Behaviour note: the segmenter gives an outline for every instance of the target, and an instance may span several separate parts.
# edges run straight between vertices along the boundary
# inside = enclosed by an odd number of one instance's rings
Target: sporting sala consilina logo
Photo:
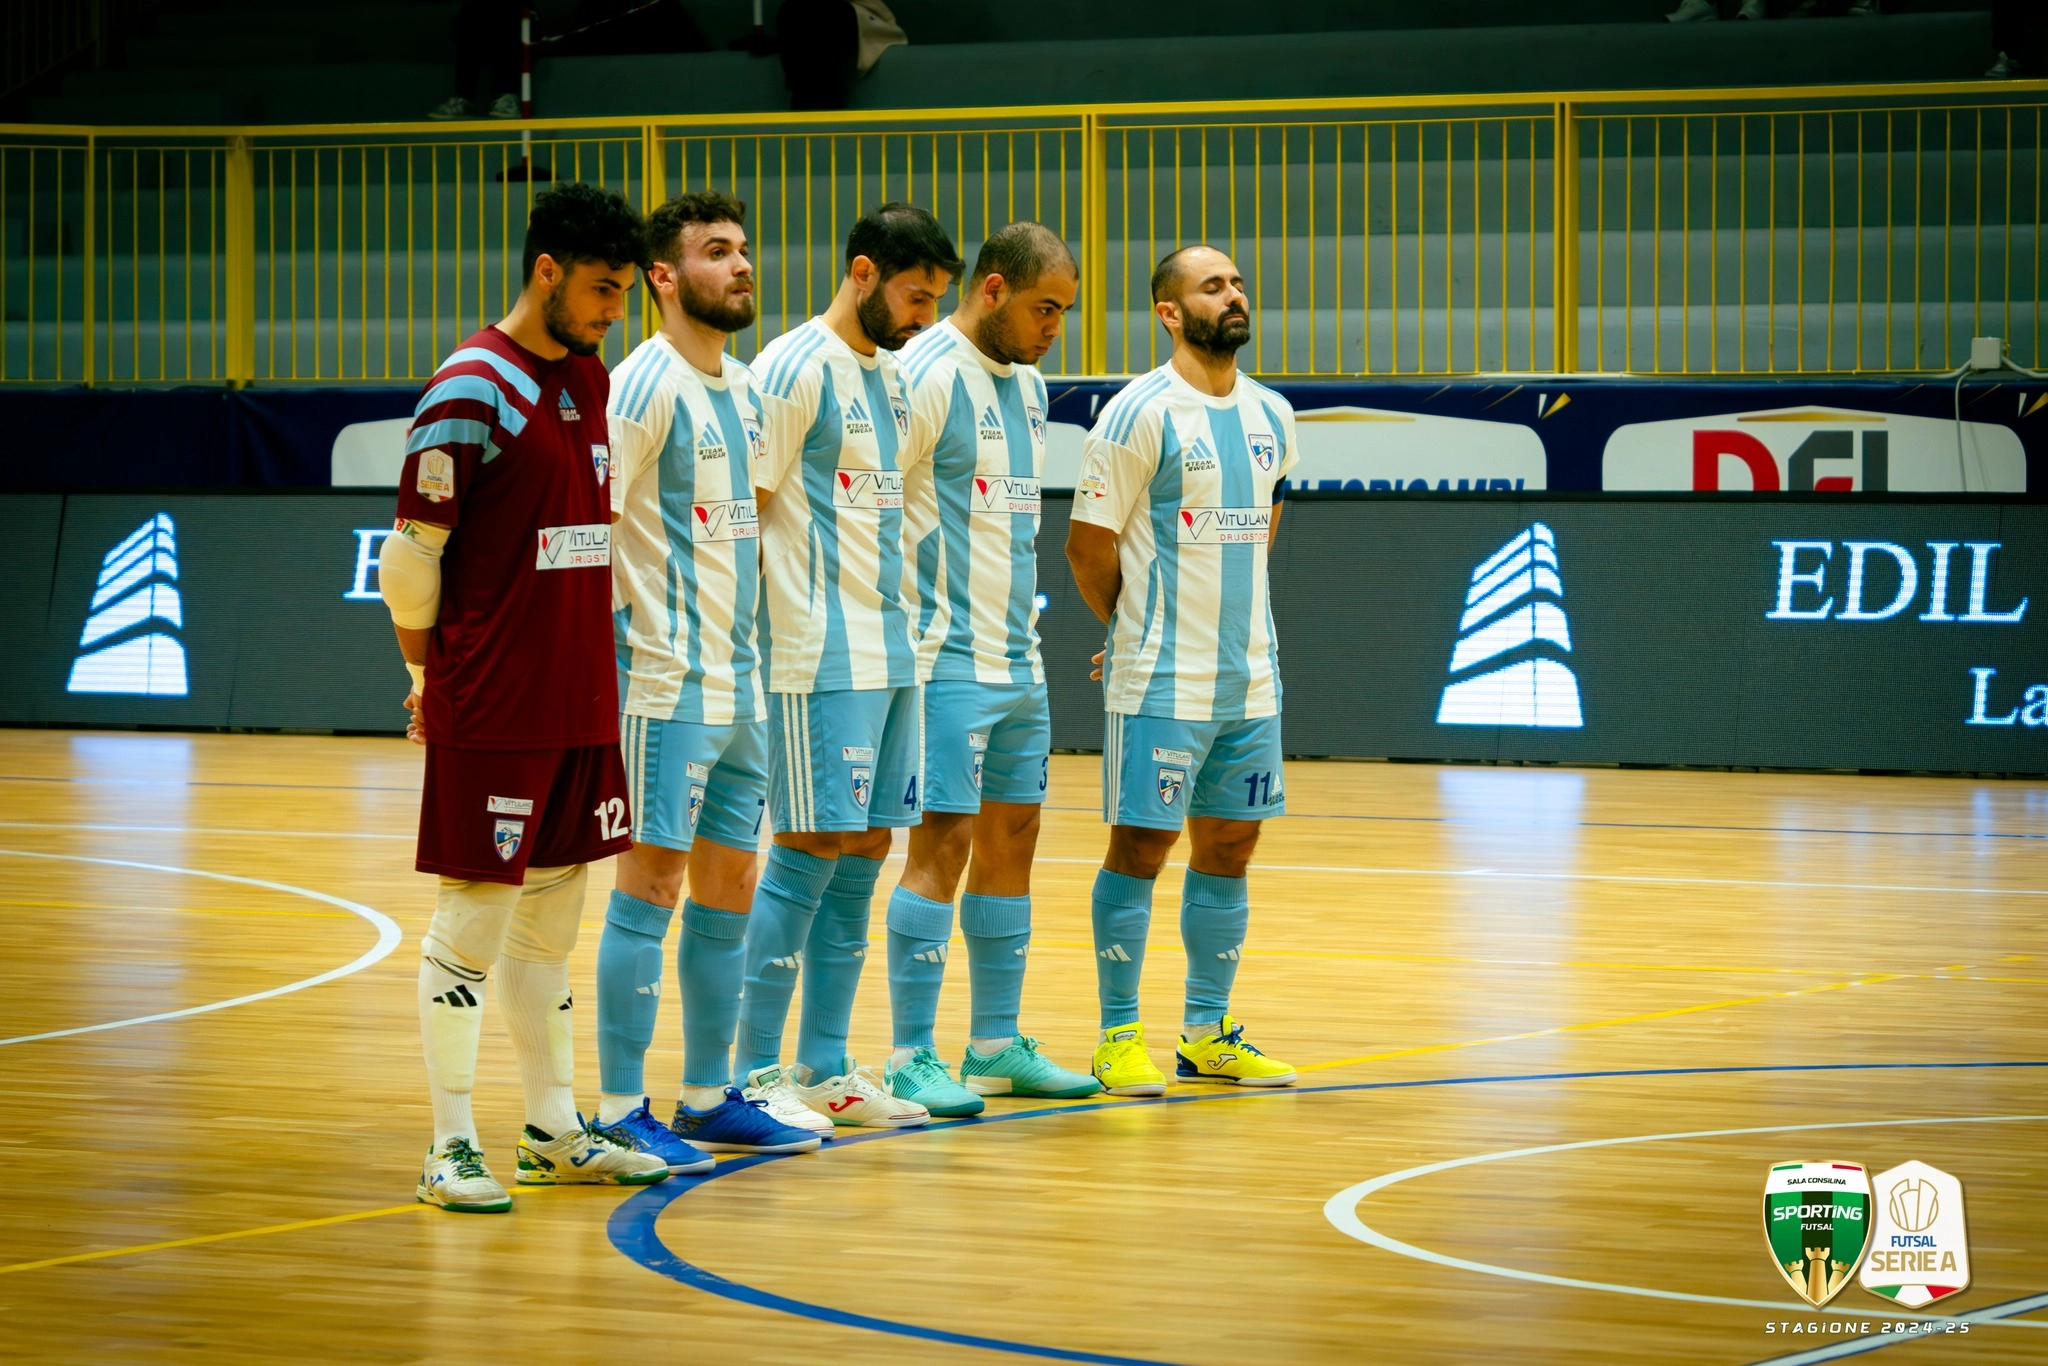
[[[182,599],[176,584],[179,577],[174,521],[166,512],[158,512],[104,555],[67,685],[67,693],[186,697],[189,691],[186,652],[176,633],[182,630]]]
[[[1817,1309],[1828,1304],[1855,1276],[1867,1292],[1911,1309],[1958,1294],[1969,1285],[1970,1270],[1961,1182],[1951,1175],[1919,1161],[1907,1161],[1871,1180],[1864,1165],[1836,1161],[1799,1161],[1776,1164],[1768,1172],[1763,1207],[1764,1230],[1775,1268],[1799,1297]]]

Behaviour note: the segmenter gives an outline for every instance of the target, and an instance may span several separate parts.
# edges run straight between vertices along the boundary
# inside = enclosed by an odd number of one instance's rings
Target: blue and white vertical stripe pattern
[[[771,494],[760,523],[764,585],[758,636],[768,689],[778,693],[907,687],[917,682],[908,615],[904,606],[903,477],[911,410],[896,357],[887,351],[861,357],[816,318],[772,341],[753,362],[764,430],[764,448],[755,470],[754,486]]]
[[[1103,407],[1084,447],[1073,518],[1117,532],[1122,581],[1104,660],[1105,705],[1110,712],[1191,720],[1235,720],[1277,715],[1281,704],[1278,650],[1268,596],[1268,548],[1274,489],[1299,459],[1293,410],[1279,395],[1242,374],[1226,399],[1199,393],[1167,365],[1136,379]]]
[[[930,451],[905,477],[906,550],[913,560],[909,602],[918,638],[919,680],[972,680],[995,685],[1044,681],[1036,623],[1037,570],[1036,551],[1048,401],[1045,383],[1034,366],[995,364],[948,320],[917,335],[902,352],[912,411],[911,442]]]
[[[776,775],[788,797],[785,807],[792,832],[810,831],[817,828],[816,791],[810,739],[810,694],[793,694],[781,697],[778,709],[782,729],[771,748],[774,757],[782,762],[782,771]]]
[[[758,524],[751,480],[752,453],[762,438],[748,367],[727,355],[718,378],[704,375],[657,333],[636,347],[614,372],[608,409],[612,457],[614,607],[622,711],[631,715],[717,725],[757,720],[765,715],[755,641],[755,620],[760,578]]]

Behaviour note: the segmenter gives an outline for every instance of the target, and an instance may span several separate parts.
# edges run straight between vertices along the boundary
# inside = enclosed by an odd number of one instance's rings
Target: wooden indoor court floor
[[[1287,1094],[1175,1087],[1164,1102],[992,1103],[984,1120],[858,1139],[638,1192],[569,1188],[522,1194],[509,1217],[458,1217],[411,1203],[429,1123],[415,1024],[415,957],[432,885],[410,869],[421,754],[398,740],[0,731],[0,1113],[0,1358],[68,1362],[1002,1362],[1758,1362],[1852,1343],[1839,1332],[1783,1334],[1846,1317],[1885,1341],[1887,1362],[2048,1362],[2048,783],[1679,772],[1297,763],[1253,876],[1253,927],[1236,999],[1253,1039],[1304,1073]],[[1787,1158],[1864,1162],[1876,1173],[1915,1157],[1963,1179],[1976,1275],[1950,1312],[1983,1317],[1920,1337],[1878,1333],[1908,1318],[1852,1284],[1826,1318],[1803,1311],[1770,1265],[1758,1213],[1766,1167]],[[1086,1069],[1096,1021],[1086,896],[1102,847],[1096,759],[1054,760],[1024,1022],[1059,1060]],[[1169,1071],[1182,965],[1176,867],[1161,880],[1144,1001],[1156,1055]],[[510,1181],[520,1095],[502,1022],[487,1020],[476,1107],[496,1170]],[[592,967],[610,869],[595,869],[572,979],[582,996],[579,1096],[595,1104]],[[888,1043],[886,981],[875,953],[855,1021],[856,1051],[880,1064]],[[963,1046],[967,976],[957,956],[939,1027],[949,1061]],[[677,1076],[680,1033],[670,998],[648,1076]]]

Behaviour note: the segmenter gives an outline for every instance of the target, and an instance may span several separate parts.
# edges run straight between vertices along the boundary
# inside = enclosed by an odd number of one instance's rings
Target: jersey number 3
[[[600,827],[600,837],[607,841],[628,836],[630,829],[625,801],[617,796],[598,804],[594,811]]]

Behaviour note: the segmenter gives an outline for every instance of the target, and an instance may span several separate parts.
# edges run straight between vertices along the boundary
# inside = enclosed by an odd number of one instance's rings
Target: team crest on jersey
[[[700,785],[692,785],[689,792],[688,807],[688,820],[690,828],[694,831],[696,829],[704,802],[706,789]]]
[[[985,406],[977,424],[979,440],[1000,442],[1005,440],[1006,434],[999,416],[993,406]]]
[[[1041,408],[1034,405],[1026,405],[1026,416],[1033,442],[1043,443],[1046,435],[1045,416]]]
[[[874,431],[872,419],[861,400],[855,398],[846,411],[843,424],[846,436],[872,436]]]
[[[890,394],[891,411],[900,439],[908,437],[910,423],[910,415],[907,403],[902,397],[896,394]]]
[[[742,416],[742,423],[748,447],[749,460],[759,460],[765,457],[765,446],[760,424],[755,418]]]
[[[501,861],[509,862],[514,858],[522,843],[525,822],[521,820],[501,819],[494,824],[494,846]]]
[[[416,478],[416,491],[428,501],[434,503],[446,501],[454,496],[454,461],[447,452],[437,449],[423,452],[420,457]]]
[[[1250,456],[1261,471],[1271,471],[1274,467],[1277,457],[1277,444],[1272,434],[1258,433],[1248,433],[1246,438]]]
[[[591,448],[593,463],[597,480],[601,486],[607,483],[610,475],[610,462],[608,446],[593,444]]]
[[[1177,802],[1183,790],[1186,779],[1186,771],[1178,768],[1161,767],[1158,771],[1158,791],[1163,805],[1172,806]]]
[[[1219,467],[1213,450],[1204,439],[1198,437],[1183,457],[1184,472],[1191,473],[1213,471]]]
[[[858,806],[864,808],[868,807],[871,788],[872,772],[871,768],[866,766],[855,766],[850,769],[850,779],[853,798]]]
[[[580,421],[580,414],[571,397],[566,390],[559,391],[559,410],[561,419],[566,422]]]
[[[722,435],[712,423],[706,422],[697,439],[695,451],[696,457],[699,461],[727,460],[727,452]]]

